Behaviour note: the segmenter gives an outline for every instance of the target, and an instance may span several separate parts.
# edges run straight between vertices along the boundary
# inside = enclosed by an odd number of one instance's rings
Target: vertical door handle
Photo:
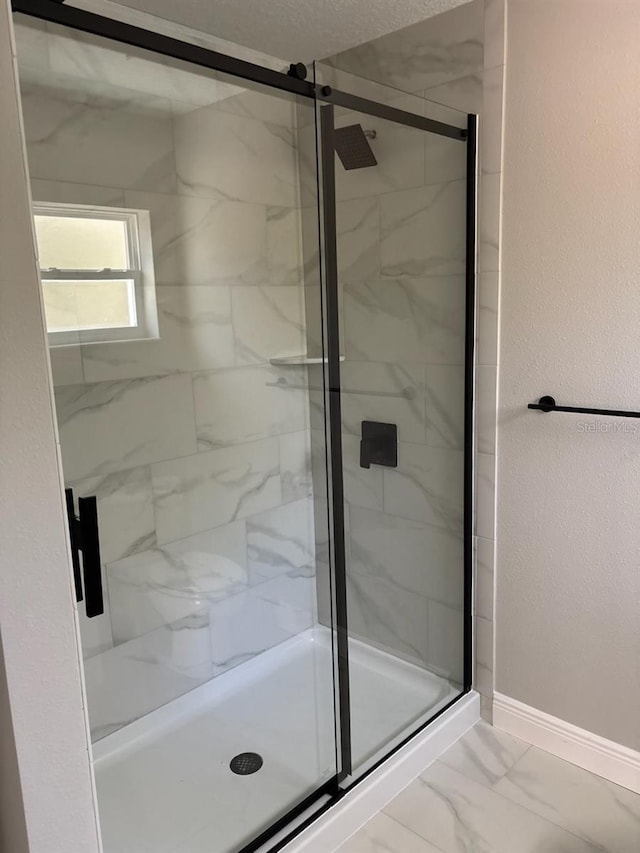
[[[81,542],[86,615],[90,618],[103,614],[104,610],[97,512],[97,501],[95,496],[78,499],[79,513],[79,525],[81,532]]]
[[[79,554],[79,541],[78,520],[75,515],[73,491],[71,488],[65,488],[66,507],[68,524],[74,581],[76,599],[77,603],[83,600],[83,593]]]
[[[65,492],[76,600],[80,602],[84,599],[87,618],[92,618],[104,613],[97,510],[97,501],[95,496],[78,499],[79,516],[75,516],[73,489],[67,488]],[[82,573],[80,562],[80,551],[82,551]]]

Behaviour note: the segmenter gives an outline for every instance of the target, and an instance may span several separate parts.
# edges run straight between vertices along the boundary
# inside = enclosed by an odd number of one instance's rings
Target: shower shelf
[[[313,365],[318,364],[327,363],[327,358],[308,356],[304,354],[299,355],[276,357],[270,359],[270,363],[275,366]],[[339,355],[339,361],[341,362],[345,361],[345,356]]]

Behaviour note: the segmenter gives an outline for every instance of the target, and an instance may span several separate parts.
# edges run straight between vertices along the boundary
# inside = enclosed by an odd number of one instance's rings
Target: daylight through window
[[[54,344],[90,343],[152,337],[155,331],[155,301],[153,293],[153,273],[148,212],[113,208],[35,203],[34,217],[47,326],[50,342]]]

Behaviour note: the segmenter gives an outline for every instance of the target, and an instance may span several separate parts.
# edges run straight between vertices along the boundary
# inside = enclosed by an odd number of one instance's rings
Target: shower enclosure
[[[316,814],[471,688],[471,470],[475,175],[475,119],[317,63],[311,73],[244,49],[229,54],[47,0],[16,0],[13,4],[28,160],[63,469],[104,853],[227,853],[255,850]]]

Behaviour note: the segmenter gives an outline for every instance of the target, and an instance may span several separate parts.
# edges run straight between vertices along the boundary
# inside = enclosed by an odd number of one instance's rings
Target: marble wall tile
[[[117,188],[92,185],[73,182],[32,178],[31,183],[32,198],[36,202],[53,202],[67,204],[80,204],[123,207],[125,203],[124,190]]]
[[[425,403],[426,443],[431,447],[445,448],[457,450],[462,450],[464,445],[464,391],[465,371],[463,365],[443,365],[427,364],[425,368]]]
[[[479,274],[478,291],[478,304],[476,338],[476,363],[480,365],[497,365],[499,348],[498,331],[499,277],[499,272],[483,272]]]
[[[349,434],[343,433],[342,439],[343,475],[344,497],[346,502],[351,505],[383,511],[383,469],[378,466],[373,466],[367,469],[360,466],[360,438]]]
[[[25,83],[22,87],[22,101],[30,174],[36,178],[92,184],[96,177],[96,163],[100,163],[100,181],[103,186],[141,188],[172,192],[176,182],[171,119],[168,102],[150,98],[143,102],[138,98],[131,102],[131,93],[123,94],[109,89],[102,93],[90,93],[85,81],[81,92],[62,88],[58,79],[55,85],[36,85]]]
[[[224,199],[194,198],[169,194],[128,192],[124,195],[127,206],[149,210],[152,233],[155,277],[158,284],[196,286],[254,284],[263,284],[266,279],[267,260],[266,209],[262,205],[241,203]]]
[[[481,618],[492,621],[494,613],[494,556],[495,544],[493,540],[475,537],[475,563],[476,567],[475,588],[475,614]]]
[[[497,377],[495,365],[478,365],[476,369],[476,447],[480,453],[496,454],[496,403]]]
[[[466,179],[467,166],[466,161],[466,147],[462,142],[433,134],[424,134],[425,177],[424,184],[429,185],[440,184],[446,182]],[[427,103],[426,110],[428,115],[436,120],[442,120],[456,126],[466,125],[466,115],[444,116],[437,115],[444,110]]]
[[[264,277],[263,283],[271,285],[286,285],[299,287],[303,285],[303,268],[301,223],[301,210],[277,206],[266,208],[266,224],[268,275]]]
[[[476,505],[475,510],[476,536],[488,539],[495,539],[495,456],[483,453],[476,453]]]
[[[306,352],[304,307],[303,302],[303,291],[301,287],[278,286],[271,285],[263,287],[236,287],[232,289],[233,330],[235,345],[236,365],[260,364],[268,362],[270,358],[277,357],[299,355]]]
[[[452,607],[430,600],[428,607],[428,660],[431,668],[440,675],[459,685],[464,682],[464,616],[462,606]]]
[[[376,198],[366,198],[339,202],[336,206],[337,257],[338,274],[341,283],[366,281],[370,279],[379,277],[379,241],[378,202]]]
[[[466,114],[476,114],[482,112],[483,100],[483,74],[481,70],[477,70],[473,74],[457,77],[445,83],[423,90],[422,95],[427,101],[442,105]],[[430,104],[426,103],[426,108],[428,116]],[[465,148],[466,146],[458,144],[457,148]]]
[[[155,522],[152,497],[150,469],[147,465],[80,480],[68,481],[68,485],[73,489],[75,498],[96,496],[100,533],[100,550],[103,564],[107,564],[155,546]]]
[[[464,459],[462,451],[398,442],[398,464],[396,468],[383,468],[384,496],[384,511],[387,515],[411,519],[462,533],[463,515],[463,481]]]
[[[497,271],[500,269],[500,255],[499,251],[500,241],[501,191],[502,174],[483,174],[481,178],[480,202],[479,241],[479,272]]]
[[[344,291],[345,342],[347,359],[397,363],[424,362],[435,364],[462,364],[464,360],[464,282],[461,275],[423,278],[401,278],[346,284]]]
[[[504,65],[485,70],[483,77],[484,81],[480,133],[480,145],[481,167],[483,173],[494,173],[502,171],[502,137],[503,115],[504,77]]]
[[[490,851],[497,853],[509,853],[516,845],[519,853],[531,853],[544,850],[566,853],[594,853],[593,846],[554,824],[511,802],[487,786],[474,781],[437,761],[385,808],[385,812],[447,853],[461,853],[465,850]]]
[[[428,275],[448,275],[465,274],[465,197],[466,181],[453,181],[446,183],[389,193],[380,197],[380,244],[381,276],[386,277],[410,276],[416,278]]]
[[[249,118],[268,124],[280,125],[286,128],[296,128],[296,111],[301,112],[313,120],[314,108],[312,104],[307,104],[293,96],[271,90],[244,89],[236,84],[230,82],[231,78],[227,75],[219,74],[217,107],[221,110],[232,114]]]
[[[214,107],[206,107],[176,118],[174,125],[174,140],[179,192],[183,194],[233,200],[275,206],[297,207],[299,200],[297,185],[297,161],[293,129],[227,113]]]
[[[65,478],[72,481],[119,471],[195,452],[195,429],[191,377],[184,375],[70,386],[56,389],[56,404]]]
[[[305,367],[288,366],[281,370],[266,364],[240,368],[195,374],[193,380],[198,448],[204,450],[247,442],[266,437],[304,430],[308,427],[308,417]]]
[[[211,644],[214,673],[219,674],[292,637],[311,627],[315,621],[315,579],[297,574],[291,575],[285,574],[267,581],[213,605],[211,615]]]
[[[281,504],[281,491],[277,439],[269,439],[165,461],[151,466],[158,543],[162,544],[273,508]]]
[[[63,347],[49,347],[49,356],[51,364],[52,376],[54,386],[75,385],[83,384],[85,380],[83,369],[81,346],[65,346]]]
[[[378,195],[423,184],[425,175],[424,134],[420,130],[354,111],[346,111],[336,115],[336,128],[360,124],[365,131],[375,131],[376,137],[368,140],[378,165],[361,169],[345,170],[340,160],[336,156],[336,196],[338,201],[357,198],[373,199]],[[396,94],[391,106],[423,115],[423,104],[418,98]]]
[[[212,603],[242,590],[247,586],[247,567],[245,521],[238,521],[142,552],[107,565],[113,639],[117,645],[201,611]]]
[[[280,464],[283,504],[313,496],[314,486],[312,472],[311,439],[309,430],[305,430],[295,433],[288,433],[279,437]]]
[[[78,620],[83,660],[85,661],[114,647],[113,641],[108,590],[104,568],[102,566],[103,601],[104,613],[88,619],[83,601],[78,603]]]
[[[309,499],[303,499],[247,518],[247,559],[249,583],[254,585],[286,573],[291,577],[312,577],[315,572],[315,547],[313,505]]]
[[[347,602],[350,634],[368,644],[372,644],[383,650],[423,666],[428,661],[428,640],[427,635],[428,599],[403,589],[379,577],[366,577],[355,572],[347,572]]]
[[[493,648],[494,626],[492,621],[476,616],[475,623],[475,689],[484,696],[493,696]]]
[[[462,535],[443,528],[366,509],[352,506],[350,512],[351,555],[350,564],[350,573],[372,579],[381,579],[390,587],[416,595],[427,597],[457,607],[461,606],[463,593]]]
[[[135,341],[113,342],[82,347],[82,360],[86,382],[95,382],[170,374],[178,371],[189,372],[232,366],[236,363],[231,310],[231,296],[229,287],[205,287],[182,285],[157,285],[155,291],[158,315],[159,337]]]
[[[138,92],[182,102],[193,107],[214,103],[219,96],[217,79],[213,72],[194,66],[186,66],[170,59],[130,46],[126,46],[77,31],[72,31],[49,23],[47,39],[52,70],[75,78],[108,83],[112,87],[134,89]]]
[[[481,70],[483,62],[483,3],[476,0],[441,15],[429,18],[420,23],[400,30],[339,54],[331,60],[332,64],[351,73],[409,92],[417,92]]]
[[[19,65],[20,80],[34,80],[40,78],[50,70],[49,47],[47,33],[47,27],[45,22],[22,14],[14,14],[13,21],[15,44]]]
[[[425,436],[424,413],[424,383],[422,367],[414,365],[382,364],[371,362],[346,361],[341,366],[342,404],[343,431],[360,437],[362,420],[370,420],[398,424],[398,440],[424,444]]]
[[[506,0],[485,0],[484,29],[484,69],[490,69],[504,64],[506,56]]]
[[[85,678],[92,740],[96,741],[191,690],[210,679],[213,674],[210,648],[209,613],[205,610],[153,631],[85,661]]]

